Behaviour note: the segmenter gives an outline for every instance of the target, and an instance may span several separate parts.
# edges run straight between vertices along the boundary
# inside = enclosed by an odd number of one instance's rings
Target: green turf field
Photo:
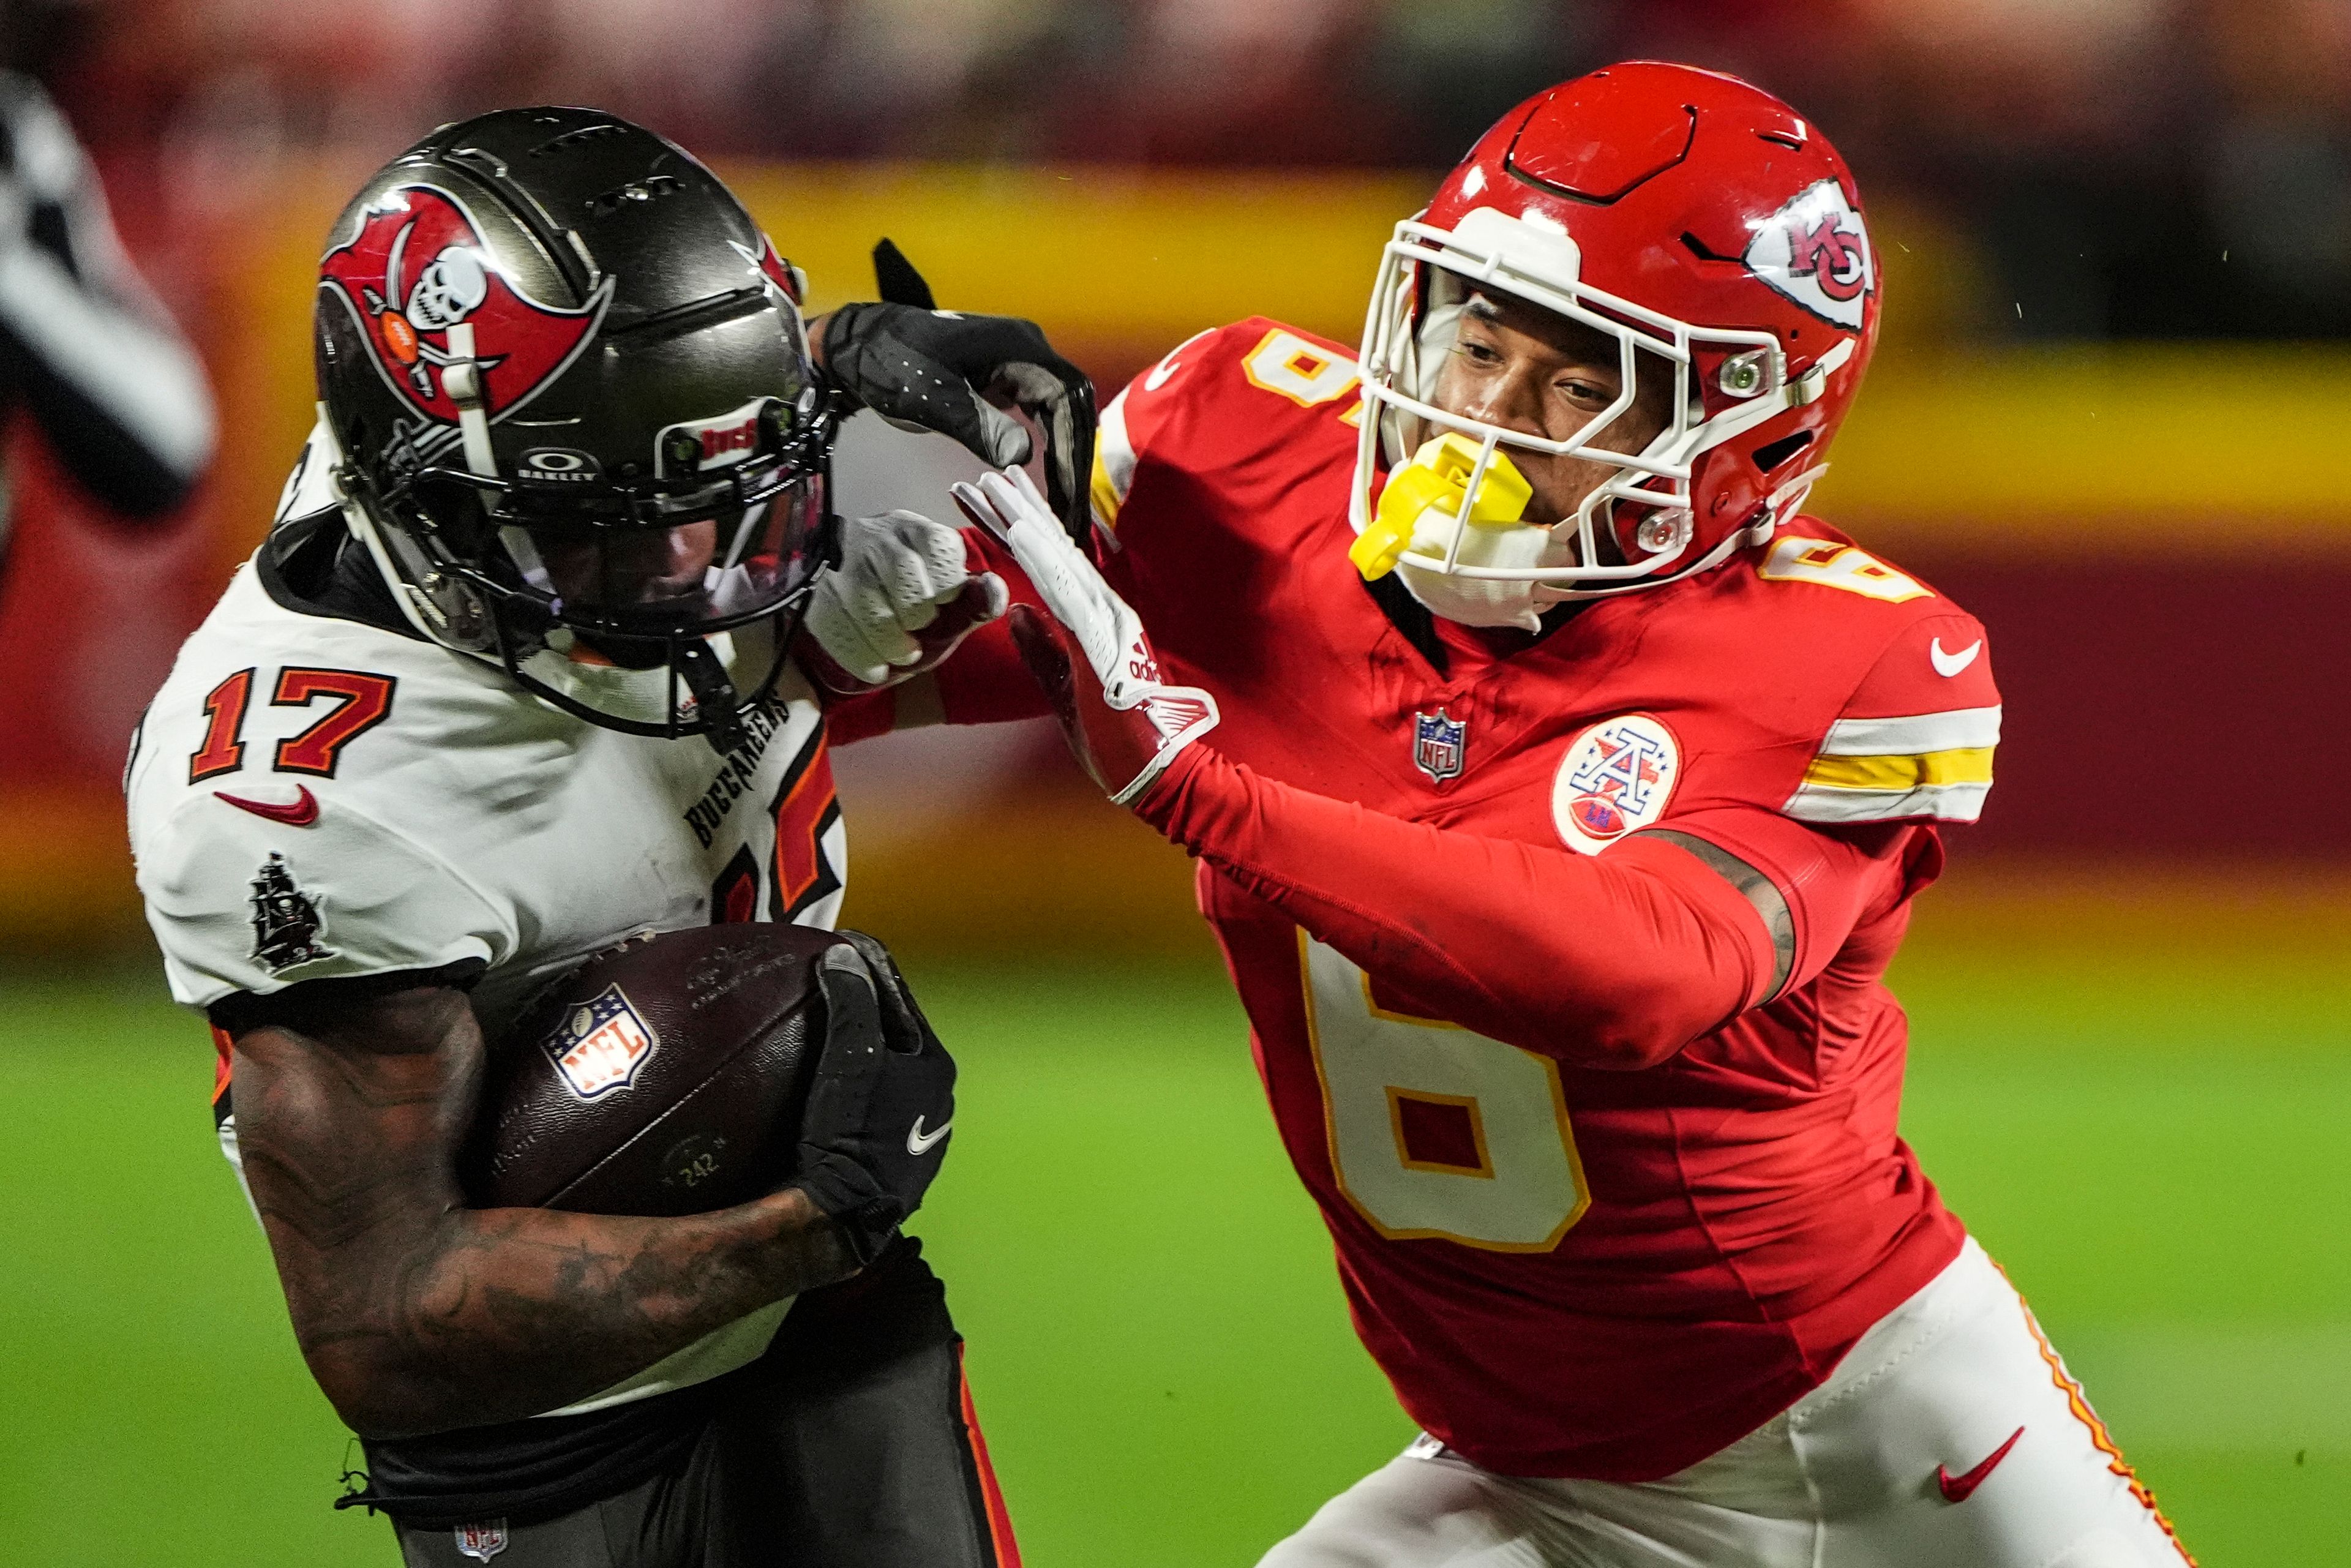
[[[1328,1494],[1388,1457],[1410,1434],[1348,1330],[1319,1225],[1280,1155],[1220,971],[1200,965],[1071,973],[913,965],[914,978],[966,1067],[955,1159],[922,1226],[954,1289],[982,1410],[1029,1562],[1040,1568],[1245,1565]],[[2207,1568],[2351,1564],[2351,1030],[2340,964],[2314,982],[2308,961],[2161,957],[2095,965],[1982,953],[1908,958],[1900,974],[1918,1034],[1907,1122],[1934,1176],[2016,1280]],[[51,1565],[394,1563],[385,1526],[328,1511],[345,1444],[295,1356],[259,1238],[210,1141],[203,1031],[160,1002],[149,975],[65,977],[6,974],[0,1093],[13,1109],[0,1249],[0,1563]]]

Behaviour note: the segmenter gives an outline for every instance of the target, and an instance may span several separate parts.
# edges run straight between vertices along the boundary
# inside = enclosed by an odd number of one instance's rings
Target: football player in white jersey
[[[336,225],[315,295],[321,418],[271,536],[186,645],[135,737],[125,784],[140,882],[176,999],[209,1013],[220,1050],[220,1132],[264,1225],[307,1363],[369,1454],[367,1503],[392,1517],[408,1563],[1002,1565],[1019,1561],[970,1408],[942,1288],[898,1228],[938,1168],[951,1116],[952,1067],[879,947],[862,940],[825,970],[834,1051],[845,1030],[892,1040],[869,1093],[811,1108],[794,1184],[745,1206],[678,1220],[466,1208],[453,1172],[488,1049],[540,985],[628,936],[728,920],[833,921],[846,851],[828,761],[820,678],[849,695],[933,662],[1005,602],[1000,581],[967,576],[955,531],[902,513],[858,536],[890,543],[887,583],[829,515],[827,455],[841,410],[860,405],[955,434],[995,463],[1024,458],[1029,437],[991,399],[1038,414],[1060,496],[1080,508],[1092,429],[1092,391],[1029,324],[880,303],[802,322],[801,280],[713,174],[659,136],[594,110],[506,110],[442,129],[371,178]]]

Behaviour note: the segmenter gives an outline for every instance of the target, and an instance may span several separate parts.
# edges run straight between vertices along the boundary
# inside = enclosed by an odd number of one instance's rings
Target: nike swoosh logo
[[[1180,366],[1180,361],[1171,357],[1156,365],[1145,377],[1144,384],[1145,392],[1158,391]]]
[[[1938,673],[1944,677],[1955,677],[1969,667],[1981,653],[1982,642],[1980,638],[1958,653],[1945,653],[1938,637],[1930,640],[1929,659]]]
[[[925,1133],[924,1117],[918,1115],[907,1136],[906,1146],[910,1155],[919,1156],[925,1154],[948,1135],[952,1126],[952,1121],[941,1124],[936,1129]]]
[[[287,803],[276,803],[251,800],[215,790],[215,798],[233,806],[273,821],[298,828],[313,825],[319,818],[319,805],[308,786],[298,786],[298,800]]]
[[[1937,1485],[1947,1502],[1956,1504],[1965,1501],[1991,1472],[2007,1456],[2026,1430],[2021,1426],[2001,1446],[1973,1468],[1958,1477],[1951,1476],[1944,1466],[1938,1465],[1936,1473]]]

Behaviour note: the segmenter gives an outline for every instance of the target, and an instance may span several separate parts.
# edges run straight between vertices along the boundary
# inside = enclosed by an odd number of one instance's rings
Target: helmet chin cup
[[[575,636],[559,627],[551,636],[565,647],[548,645],[527,650],[502,643],[496,659],[517,682],[548,705],[605,727],[634,735],[672,739],[701,735],[723,756],[746,743],[753,710],[770,700],[780,679],[802,601],[778,613],[721,633],[664,638],[660,654],[636,668],[601,660]]]

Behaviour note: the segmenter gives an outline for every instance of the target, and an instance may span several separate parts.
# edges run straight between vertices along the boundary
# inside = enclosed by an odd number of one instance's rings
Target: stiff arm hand
[[[1082,371],[1054,350],[1040,327],[1025,319],[937,308],[927,283],[886,238],[873,252],[881,302],[841,306],[812,326],[811,340],[828,381],[847,406],[870,409],[902,428],[948,434],[991,466],[1025,464],[1034,450],[1028,430],[1003,410],[1014,406],[1035,421],[1044,435],[1043,468],[1053,510],[1072,538],[1083,539],[1091,528],[1088,494],[1097,423],[1094,388]]]
[[[1180,752],[1214,728],[1220,718],[1216,700],[1208,691],[1165,683],[1139,618],[1076,546],[1023,471],[1014,468],[951,490],[965,514],[1005,542],[1058,627],[1023,607],[1014,612],[1013,627],[1024,658],[1056,706],[1074,754],[1116,804],[1130,805],[1142,797]],[[1072,641],[1081,658],[1069,658]]]

